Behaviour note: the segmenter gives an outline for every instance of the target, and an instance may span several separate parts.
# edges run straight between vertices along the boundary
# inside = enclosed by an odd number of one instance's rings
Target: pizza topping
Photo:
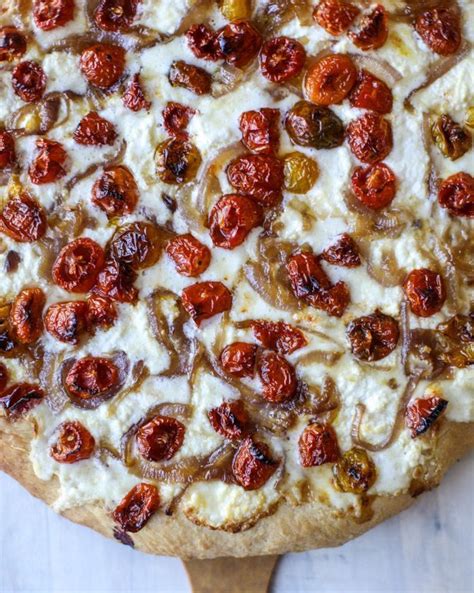
[[[357,199],[364,205],[372,210],[378,210],[386,207],[390,205],[395,196],[396,190],[396,179],[392,170],[385,163],[379,163],[366,167],[357,167],[354,171],[351,178],[352,188]]]
[[[306,427],[300,437],[298,442],[299,448],[300,462],[303,467],[312,467],[335,462],[340,458],[340,453],[336,434],[334,430],[331,426],[318,423],[312,423]]]
[[[391,112],[393,103],[393,97],[390,89],[387,84],[363,68],[358,74],[356,83],[349,96],[350,102],[353,107],[375,111],[382,114],[386,114]]]
[[[410,272],[405,280],[403,287],[413,313],[421,317],[429,317],[440,311],[446,299],[446,292],[443,279],[441,275],[428,269],[418,269]]]
[[[435,53],[445,56],[456,53],[461,44],[461,25],[459,16],[454,10],[441,8],[433,8],[420,14],[417,18],[415,24],[415,29],[427,46]]]
[[[275,205],[281,200],[284,178],[283,163],[277,158],[271,155],[255,154],[248,154],[236,158],[229,164],[226,171],[229,182],[235,189],[244,194],[248,194],[263,206],[266,207]]]
[[[260,344],[265,348],[274,350],[281,355],[290,354],[299,349],[307,345],[307,341],[302,331],[284,322],[276,322],[260,320],[250,322],[255,337]]]
[[[24,61],[17,65],[12,72],[12,83],[13,89],[16,95],[25,102],[30,103],[37,101],[43,96],[46,86],[47,78],[42,68],[36,62],[30,61]]]
[[[50,449],[50,455],[59,463],[71,464],[91,457],[95,447],[95,440],[89,431],[78,421],[68,421],[61,424],[57,430],[57,439]]]
[[[160,416],[158,415],[139,428],[136,434],[136,440],[138,449],[142,457],[149,461],[157,462],[171,459],[181,447],[184,440],[185,430],[185,426],[175,418],[167,416]]]
[[[196,112],[193,108],[174,102],[168,102],[163,112],[163,117],[164,127],[170,136],[179,137],[186,139],[188,135],[186,130],[190,121]]]
[[[238,484],[246,490],[255,490],[261,488],[269,479],[274,474],[279,464],[271,458],[269,447],[265,443],[254,440],[248,436],[241,444],[235,454],[232,463],[232,470],[234,477]]]
[[[248,150],[255,153],[272,154],[277,152],[280,142],[279,123],[280,113],[278,109],[263,108],[258,111],[247,111],[242,114],[239,121],[239,127],[242,134],[242,142]]]
[[[18,383],[12,385],[2,392],[0,396],[0,406],[4,408],[9,419],[14,421],[23,416],[42,401],[44,397],[44,392],[38,385],[26,383]]]
[[[44,319],[44,324],[46,329],[53,337],[62,342],[76,345],[80,337],[87,329],[87,303],[84,301],[73,301],[69,302],[54,303],[47,310]]]
[[[265,42],[261,49],[259,58],[260,62],[260,68],[263,76],[270,81],[276,83],[283,83],[297,76],[302,71],[306,58],[306,52],[303,46],[296,40],[283,36],[270,39]]]
[[[376,471],[375,464],[364,449],[355,447],[344,453],[342,457],[333,465],[334,484],[336,488],[343,492],[350,492],[356,494],[361,494],[368,491],[374,484],[377,476]]]
[[[287,154],[284,158],[284,185],[286,190],[296,194],[305,194],[314,186],[319,176],[319,169],[316,161],[302,153],[297,151]]]
[[[139,0],[100,0],[100,1],[94,13],[94,20],[97,26],[101,29],[108,32],[113,32],[126,31],[132,24],[137,12]]]
[[[263,213],[259,204],[249,197],[245,195],[232,194],[221,197],[210,213],[208,222],[211,238],[215,246],[227,249],[233,249],[243,243],[252,229],[262,224],[263,218]]]
[[[332,111],[325,107],[319,107],[307,101],[298,101],[290,110],[287,114],[285,121],[286,130],[293,142],[298,145],[320,149],[330,149],[340,146],[344,140],[344,129],[343,124],[339,117]]]
[[[260,35],[249,21],[237,21],[228,24],[219,31],[216,38],[216,45],[217,43],[219,57],[225,60],[228,64],[232,64],[238,68],[243,68],[256,57],[260,49],[262,43],[262,39]]]
[[[87,326],[90,331],[98,327],[104,329],[110,328],[114,324],[117,319],[117,310],[115,304],[109,299],[103,296],[97,294],[93,294],[88,297],[86,305],[87,311],[86,309]]]
[[[117,522],[124,531],[135,533],[139,531],[144,527],[151,517],[158,509],[160,502],[158,491],[155,485],[144,483],[140,483],[133,487],[116,508],[113,513],[114,522]]]
[[[166,252],[173,262],[176,268],[177,272],[183,275],[193,277],[198,276],[206,271],[209,266],[211,258],[211,252],[208,247],[203,244],[191,234],[178,235],[167,243]]]
[[[248,419],[247,414],[241,400],[229,402],[223,402],[219,407],[211,409],[208,414],[209,421],[216,432],[225,438],[231,440],[241,439],[244,433]]]
[[[405,413],[406,425],[411,431],[412,439],[426,432],[432,425],[443,413],[447,409],[448,401],[438,397],[434,396],[427,398],[420,398],[409,404],[406,409]]]
[[[134,284],[138,274],[128,265],[122,262],[112,259],[107,259],[103,268],[98,275],[94,288],[95,292],[112,300],[124,303],[135,303],[138,298],[138,291]]]
[[[186,33],[186,37],[188,45],[195,56],[200,59],[204,59],[210,61],[217,61],[220,57],[218,47],[216,41],[216,33],[204,24],[194,24]]]
[[[74,18],[74,0],[34,0],[33,5],[33,16],[36,26],[44,31],[49,31],[66,24]]]
[[[285,402],[292,398],[296,394],[297,383],[296,374],[293,366],[281,356],[271,351],[266,351],[259,356],[257,362],[257,368],[259,377],[263,385],[263,389],[262,394],[265,400],[274,403],[280,403]]]
[[[29,169],[29,176],[32,183],[39,185],[55,182],[66,175],[66,170],[64,167],[68,156],[62,145],[58,142],[43,138],[36,140],[36,146],[38,151]]]
[[[228,289],[223,283],[214,281],[208,281],[194,284],[185,288],[182,292],[182,302],[183,306],[187,312],[195,322],[199,327],[203,321],[223,312],[230,310],[232,306],[232,295]]]
[[[10,323],[14,333],[16,340],[22,344],[33,344],[41,335],[43,330],[42,313],[46,300],[44,292],[39,288],[29,288],[21,291],[14,300],[10,310]]]
[[[74,363],[67,373],[64,384],[67,391],[70,395],[81,400],[88,400],[94,398],[106,396],[111,390],[119,384],[120,380],[119,370],[115,363],[106,358],[88,356],[78,360]]]
[[[251,4],[250,0],[222,0],[219,5],[222,14],[228,21],[243,20],[250,18],[252,10]]]
[[[81,237],[67,244],[60,252],[53,265],[52,273],[53,281],[58,285],[70,292],[81,293],[89,291],[93,286],[101,269],[104,267],[104,253],[101,246],[93,240],[86,237]]]
[[[322,252],[320,258],[333,265],[335,265],[350,268],[358,267],[361,263],[360,257],[357,246],[351,236],[346,233],[343,233],[336,242]]]
[[[13,60],[13,59],[21,57],[27,50],[27,43],[25,35],[13,26],[4,26],[0,28],[0,62]]]
[[[471,135],[466,129],[455,122],[449,115],[443,114],[434,121],[431,127],[431,133],[434,141],[443,155],[453,161],[458,159],[471,149],[472,145],[472,139]]]
[[[105,43],[99,43],[89,47],[82,52],[80,60],[80,68],[82,73],[90,84],[101,89],[108,89],[114,85],[122,78],[125,67],[125,51],[121,46]]]
[[[136,271],[153,266],[159,260],[162,250],[159,229],[153,224],[145,222],[136,222],[123,227],[118,228],[109,246],[108,251],[112,258],[120,262],[129,266]]]
[[[376,163],[382,160],[391,152],[393,145],[392,130],[390,122],[374,113],[368,113],[349,123],[347,130],[347,135],[350,148],[353,154],[361,161],[365,163],[372,164]]]
[[[2,363],[0,363],[0,394],[3,392],[7,385],[9,380],[9,373],[7,367]]]
[[[348,35],[352,42],[359,48],[365,51],[377,49],[383,46],[387,40],[388,36],[388,32],[387,15],[384,7],[379,4],[369,14],[365,14],[362,18],[359,27],[357,31],[349,31]]]
[[[311,66],[306,75],[305,82],[305,93],[307,98],[314,103],[323,106],[340,103],[347,97],[357,80],[357,71],[355,66],[350,57],[344,54],[330,54],[319,59],[315,64]]]
[[[131,171],[124,166],[120,165],[106,167],[103,174],[94,184],[92,191],[92,202],[107,214],[108,218],[113,218],[119,216],[123,216],[132,213],[135,209],[139,199],[139,194],[137,185],[134,177]]]
[[[147,100],[140,81],[140,74],[134,74],[125,91],[123,97],[123,102],[125,106],[132,111],[135,112],[142,110],[148,111],[151,107],[151,102]]]
[[[16,241],[21,242],[34,242],[41,238],[46,232],[47,225],[45,212],[35,199],[34,199],[26,193],[22,193],[9,199],[0,215],[0,230]]]
[[[384,314],[377,310],[373,314],[355,319],[347,326],[347,336],[350,342],[353,355],[360,360],[371,362],[380,360],[386,357],[396,348],[399,338],[399,329],[397,321],[392,317]]]
[[[98,146],[111,145],[115,142],[117,135],[113,124],[100,116],[95,112],[89,112],[79,123],[73,135],[75,141],[79,144],[87,146]]]
[[[194,179],[201,164],[201,156],[196,146],[192,143],[186,140],[179,138],[171,138],[158,145],[156,150],[155,157],[158,175],[162,182],[173,185],[179,185],[188,183]]]
[[[198,95],[202,95],[210,93],[211,89],[212,77],[207,71],[197,66],[179,60],[172,63],[169,72],[169,78],[170,84],[174,87],[182,87]]]
[[[358,15],[360,11],[353,3],[342,0],[321,0],[314,10],[313,17],[317,23],[332,35],[337,36],[345,32],[350,26]]]
[[[222,351],[220,355],[220,364],[225,372],[235,377],[249,377],[251,378],[255,376],[255,370],[257,350],[257,346],[253,344],[242,342],[234,342],[234,343],[227,345]]]
[[[8,168],[14,165],[16,158],[14,138],[9,132],[4,131],[0,131],[0,170]]]
[[[453,175],[442,181],[438,191],[438,200],[440,205],[448,210],[452,215],[474,217],[474,177],[467,173],[461,172]]]

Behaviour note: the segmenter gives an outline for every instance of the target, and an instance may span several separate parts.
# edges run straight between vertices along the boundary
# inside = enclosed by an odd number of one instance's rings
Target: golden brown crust
[[[415,499],[408,494],[394,496],[377,496],[372,503],[373,517],[362,523],[351,515],[328,511],[328,507],[320,503],[308,503],[298,507],[282,504],[274,514],[261,520],[251,529],[238,533],[229,533],[198,526],[192,523],[181,514],[169,518],[162,513],[156,514],[142,532],[133,535],[135,547],[148,553],[179,556],[183,558],[210,558],[222,556],[250,556],[281,553],[316,548],[337,546],[360,535],[382,521],[410,506]],[[0,469],[11,475],[35,496],[51,504],[57,496],[58,481],[41,481],[34,473],[29,460],[29,450],[33,432],[30,425],[26,423],[8,424],[4,419],[0,419]],[[455,423],[446,421],[441,424],[432,464],[427,470],[425,481],[436,487],[447,469],[474,445],[474,423]],[[61,513],[74,522],[88,526],[109,537],[113,536],[114,524],[108,513],[97,503],[70,509]]]

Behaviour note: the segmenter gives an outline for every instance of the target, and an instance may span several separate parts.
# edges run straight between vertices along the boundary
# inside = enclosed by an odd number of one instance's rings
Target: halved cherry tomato
[[[193,117],[196,112],[193,108],[174,102],[168,102],[163,112],[163,118],[164,126],[168,134],[175,137],[181,137],[185,139],[188,138],[188,134],[186,130],[192,117]]]
[[[225,372],[235,377],[255,377],[255,370],[257,350],[257,345],[244,342],[235,342],[226,346],[222,351],[220,355],[220,364]]]
[[[137,112],[141,110],[149,110],[151,106],[151,102],[146,99],[145,94],[140,81],[140,74],[134,74],[125,91],[123,97],[123,102],[125,106],[132,111]]]
[[[332,54],[321,58],[313,65],[309,69],[306,75],[305,82],[305,92],[307,99],[317,104],[325,106],[340,103],[349,94],[357,80],[357,70],[353,62],[349,56],[344,54]]]
[[[281,200],[284,181],[284,167],[282,161],[272,155],[254,154],[248,154],[236,158],[228,165],[226,173],[230,184],[241,193],[249,195],[263,206],[268,207],[274,206]]]
[[[438,201],[442,208],[446,208],[452,215],[461,216],[474,217],[474,177],[469,174],[464,172],[460,172],[451,176],[442,181],[438,191]]]
[[[242,438],[248,421],[248,416],[241,400],[237,400],[230,402],[223,402],[219,407],[211,409],[208,413],[208,418],[213,429],[219,434],[225,438],[231,440],[236,440]]]
[[[332,426],[319,423],[312,423],[306,427],[300,437],[298,442],[301,465],[304,467],[312,467],[335,462],[340,458],[340,452],[335,431]]]
[[[415,29],[422,39],[431,50],[436,53],[445,56],[456,53],[460,46],[462,37],[461,32],[461,25],[459,13],[448,8],[432,8],[420,14],[417,18],[415,24]]]
[[[26,52],[27,46],[26,36],[14,26],[4,26],[0,28],[0,62],[7,61],[11,61],[16,58],[21,57]]]
[[[354,31],[349,31],[348,36],[355,45],[364,51],[378,49],[384,45],[388,37],[388,30],[387,17],[385,9],[382,5],[377,5],[370,13],[363,16],[360,23],[358,30]]]
[[[358,15],[360,11],[357,7],[350,2],[342,0],[321,0],[314,10],[313,17],[317,23],[332,35],[340,35],[346,31]]]
[[[127,31],[132,24],[137,12],[137,8],[140,0],[100,0],[100,1],[94,13],[94,20],[98,27],[104,31],[111,32]]]
[[[96,146],[111,145],[115,142],[117,135],[113,124],[100,116],[95,112],[89,112],[79,123],[73,135],[74,140],[79,144],[89,146]]]
[[[220,57],[220,52],[216,40],[217,34],[204,24],[193,24],[186,33],[187,42],[191,50],[196,57],[200,59],[204,59],[210,61],[217,61]]]
[[[183,275],[193,277],[198,276],[204,272],[209,266],[211,258],[211,253],[208,247],[203,244],[191,234],[183,234],[175,237],[169,241],[166,247],[166,252],[173,262],[176,268],[177,272]]]
[[[78,421],[66,421],[59,426],[57,430],[57,437],[56,442],[50,447],[50,455],[59,463],[71,464],[83,460],[88,459],[92,456],[95,445],[95,440],[89,431]]]
[[[377,476],[376,468],[372,459],[365,450],[358,447],[355,447],[345,452],[333,467],[334,483],[336,489],[345,492],[350,492],[356,494],[363,494],[372,487],[376,480]]]
[[[179,185],[187,183],[193,180],[196,176],[202,161],[200,153],[197,147],[191,142],[181,137],[175,137],[167,140],[158,145],[155,154],[155,159],[158,175],[163,182],[172,185]]]
[[[403,287],[413,313],[421,317],[429,317],[440,311],[443,306],[446,299],[446,290],[442,276],[438,273],[428,269],[415,269],[410,272],[404,282]]]
[[[87,308],[86,316],[87,320],[87,326],[89,330],[93,330],[98,327],[103,328],[108,328],[112,326],[117,319],[117,311],[113,302],[107,298],[97,294],[93,294],[88,297],[86,304]]]
[[[361,262],[357,246],[355,242],[349,234],[345,233],[339,237],[337,241],[322,252],[320,258],[333,265],[351,268],[360,266]]]
[[[360,360],[371,362],[380,360],[386,357],[396,348],[399,338],[399,329],[398,322],[392,317],[384,314],[377,310],[373,314],[355,319],[347,326],[347,336],[350,342],[353,355]]]
[[[123,165],[113,165],[105,168],[103,174],[94,184],[92,191],[92,202],[107,214],[108,218],[127,215],[132,213],[135,209],[139,199],[138,187],[132,172]]]
[[[444,412],[449,402],[444,399],[434,396],[427,398],[419,398],[407,406],[405,413],[406,425],[411,431],[412,439],[426,432],[433,424]]]
[[[395,196],[396,190],[396,181],[394,173],[388,166],[383,163],[379,163],[366,167],[357,167],[354,171],[351,178],[352,188],[357,199],[370,209],[376,210],[387,207],[391,203]]]
[[[369,164],[373,164],[382,160],[391,152],[393,145],[392,129],[389,121],[374,113],[368,113],[349,123],[347,130],[347,135],[350,148],[353,154],[361,161]]]
[[[17,65],[12,72],[12,86],[15,93],[18,96],[25,102],[29,103],[37,101],[43,96],[46,86],[47,78],[42,68],[35,61],[24,61]]]
[[[228,24],[218,31],[215,41],[218,49],[219,58],[224,59],[228,64],[232,64],[238,68],[243,68],[256,57],[262,44],[262,39],[260,33],[254,28],[250,22],[243,20],[239,20]]]
[[[112,300],[125,303],[136,303],[138,296],[138,289],[133,285],[137,277],[137,273],[127,264],[112,259],[108,259],[98,276],[94,289],[95,292]]]
[[[182,60],[172,62],[168,76],[171,85],[175,87],[182,87],[198,95],[209,94],[211,90],[212,76],[204,69],[192,64],[187,63]]]
[[[208,223],[211,238],[215,246],[227,249],[233,249],[243,243],[252,229],[262,224],[263,218],[263,213],[259,204],[246,195],[230,194],[220,198],[211,211]]]
[[[42,311],[46,302],[46,297],[43,291],[39,288],[28,288],[21,291],[14,300],[10,309],[10,323],[17,341],[23,344],[31,344],[38,340],[41,335],[43,330]]]
[[[62,342],[77,345],[82,334],[86,332],[87,328],[87,303],[84,301],[71,301],[52,304],[47,310],[44,319],[45,328],[53,337]]]
[[[305,252],[299,252],[289,257],[286,265],[289,278],[293,292],[297,298],[305,298],[313,294],[321,289],[329,288],[331,283],[316,257],[313,253]]]
[[[46,232],[47,225],[45,212],[38,202],[26,193],[22,193],[9,199],[0,215],[0,230],[16,241],[21,242],[33,242],[41,238]]]
[[[156,263],[160,257],[162,252],[162,245],[160,232],[156,225],[151,223],[138,221],[117,229],[108,247],[108,252],[111,258],[129,266],[136,271],[150,267]]]
[[[4,131],[0,131],[0,170],[8,168],[14,165],[16,158],[15,148],[15,144],[13,136],[8,132]]]
[[[41,403],[45,396],[44,392],[38,385],[26,383],[14,383],[0,394],[0,405],[6,412],[8,418],[13,421],[18,419],[28,413],[32,408]]]
[[[194,284],[185,288],[182,292],[182,303],[184,308],[195,322],[198,327],[203,321],[223,312],[230,310],[232,306],[232,295],[228,288],[221,282],[211,281],[207,281]]]
[[[86,292],[90,290],[94,284],[100,271],[104,265],[104,252],[101,246],[93,240],[86,237],[81,237],[67,244],[60,252],[53,265],[52,273],[53,281],[58,285],[68,291],[78,293]]]
[[[277,153],[280,141],[279,122],[280,113],[278,109],[263,108],[258,111],[248,111],[241,114],[239,121],[239,127],[242,134],[242,142],[247,149],[255,153],[272,154]]]
[[[303,46],[297,41],[288,37],[282,36],[267,40],[263,45],[261,49],[259,58],[262,75],[267,79],[275,83],[283,83],[295,77],[302,71],[306,58],[306,52]]]
[[[266,351],[257,359],[257,368],[259,377],[262,382],[263,386],[262,394],[265,399],[273,403],[280,403],[288,401],[295,395],[297,386],[296,374],[293,366],[281,356],[271,351]]]
[[[64,383],[69,394],[77,398],[86,400],[103,395],[118,384],[120,379],[118,369],[114,362],[106,358],[100,357],[87,356],[76,361],[67,373]]]
[[[74,0],[34,0],[33,5],[33,16],[36,26],[44,31],[49,31],[63,26],[69,22],[74,18],[74,8],[75,10]]]
[[[185,432],[185,426],[175,418],[167,416],[161,416],[157,415],[139,428],[136,434],[137,447],[142,457],[149,461],[158,462],[158,461],[169,460],[176,454],[183,444]]]
[[[302,331],[284,322],[275,322],[263,320],[251,321],[251,326],[256,339],[263,347],[274,350],[282,355],[289,354],[307,345],[307,341]]]
[[[144,527],[151,517],[158,509],[160,502],[158,491],[155,485],[144,483],[140,483],[133,487],[116,508],[113,513],[113,518],[120,526],[125,531],[135,533],[139,531]]]
[[[372,110],[382,114],[386,114],[391,112],[393,103],[393,98],[391,90],[385,82],[375,76],[363,68],[358,75],[357,81],[349,96],[350,102],[353,107]]]
[[[120,46],[107,43],[98,43],[87,48],[82,52],[80,60],[80,68],[82,73],[91,85],[103,89],[108,89],[117,83],[121,78],[125,69],[125,50]]]
[[[255,490],[261,488],[275,472],[278,466],[277,462],[271,458],[269,446],[264,443],[254,440],[249,436],[242,442],[234,456],[232,464],[232,472],[238,484],[246,490]]]
[[[55,182],[66,175],[65,163],[66,163],[68,156],[61,143],[44,138],[41,138],[36,141],[36,146],[38,151],[28,171],[30,179],[34,184],[40,185]]]

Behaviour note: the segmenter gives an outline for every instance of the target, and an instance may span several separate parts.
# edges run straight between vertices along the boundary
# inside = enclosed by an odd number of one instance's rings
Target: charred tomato
[[[391,152],[393,145],[392,128],[390,122],[375,113],[368,113],[349,123],[347,130],[347,135],[350,148],[353,154],[361,161],[365,163],[372,164],[376,163],[384,159]]]
[[[409,404],[406,409],[405,414],[405,419],[407,427],[411,430],[411,436],[414,438],[426,432],[433,424],[444,412],[449,402],[439,397],[433,396],[428,398],[420,398]]]
[[[71,301],[52,304],[47,310],[44,319],[44,324],[47,331],[56,339],[64,343],[77,344],[81,335],[85,333],[87,329],[87,305],[85,301]]]
[[[155,485],[144,483],[140,483],[133,487],[116,508],[113,513],[114,520],[124,531],[135,533],[141,530],[146,524],[159,507],[160,501],[158,491]]]
[[[175,418],[167,416],[161,416],[157,415],[139,428],[136,434],[136,440],[138,449],[142,457],[149,461],[157,462],[171,459],[181,447],[184,440],[185,430],[185,426]]]
[[[182,304],[186,311],[195,322],[198,327],[203,321],[223,312],[230,310],[232,306],[232,295],[228,288],[220,282],[212,281],[208,281],[194,284],[185,288],[182,292]]]
[[[396,349],[399,338],[399,327],[397,321],[392,317],[384,314],[377,310],[373,314],[355,319],[347,326],[347,336],[350,342],[353,355],[360,360],[371,362],[383,359]]]
[[[403,287],[413,313],[421,317],[429,317],[440,311],[443,306],[446,299],[446,292],[444,282],[442,277],[439,273],[424,268],[413,270],[409,273],[404,282]]]
[[[220,198],[211,211],[208,223],[211,238],[215,246],[227,249],[233,249],[243,243],[252,229],[260,225],[263,220],[263,213],[259,204],[246,195],[230,194]]]
[[[106,217],[111,218],[131,214],[135,209],[139,199],[138,187],[131,171],[123,165],[107,166],[102,175],[94,184],[92,191],[92,202],[108,215]]]
[[[16,241],[21,242],[33,242],[41,238],[46,232],[47,225],[45,212],[38,202],[26,193],[22,193],[9,199],[0,215],[0,230]]]
[[[46,86],[47,78],[42,68],[35,61],[24,61],[17,65],[12,72],[12,86],[16,95],[25,102],[30,103],[38,101],[43,96]]]
[[[340,452],[335,431],[331,426],[319,423],[312,423],[306,427],[300,437],[298,443],[300,460],[302,467],[312,467],[335,462],[340,458]]]
[[[255,376],[255,370],[257,350],[257,345],[244,342],[235,342],[226,346],[222,351],[220,355],[220,365],[225,372],[235,377],[249,377],[251,378]]]
[[[292,399],[296,392],[297,386],[296,374],[294,368],[286,359],[272,351],[265,351],[257,360],[257,369],[259,377],[263,385],[262,396],[268,401],[274,403],[282,403]]]
[[[78,293],[86,292],[90,290],[94,284],[100,271],[103,267],[104,263],[104,252],[101,246],[93,240],[86,237],[81,237],[67,244],[60,252],[53,265],[52,273],[53,281],[58,285],[68,291]]]
[[[257,441],[248,437],[240,445],[234,456],[232,464],[232,470],[234,477],[238,484],[248,491],[259,489],[267,482],[277,469],[278,464],[271,456],[269,447],[265,443]]]
[[[42,311],[46,302],[46,297],[43,291],[39,288],[28,288],[21,291],[13,301],[10,311],[10,323],[17,341],[22,344],[33,344],[41,335],[43,330]]]
[[[191,234],[183,234],[175,237],[169,241],[166,247],[166,252],[173,262],[176,268],[177,272],[183,275],[193,277],[198,276],[204,272],[208,268],[211,258],[211,253],[208,247],[203,244]]]
[[[211,409],[208,413],[208,418],[211,425],[216,432],[225,438],[231,440],[241,439],[245,431],[246,425],[248,421],[248,416],[240,399],[232,402],[223,402],[219,407]]]
[[[88,459],[92,456],[95,445],[95,440],[89,431],[78,421],[68,421],[63,423],[58,427],[56,440],[50,449],[50,455],[59,463],[71,464],[83,460]]]

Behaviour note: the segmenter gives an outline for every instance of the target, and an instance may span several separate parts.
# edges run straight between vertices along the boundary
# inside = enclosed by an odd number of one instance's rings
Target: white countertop
[[[414,507],[343,547],[285,556],[278,566],[271,593],[474,593],[474,454],[452,468],[441,488],[421,496]],[[0,473],[0,593],[189,593],[190,589],[179,559],[148,556],[106,539],[91,531],[58,517],[43,504],[29,496],[20,486]]]

